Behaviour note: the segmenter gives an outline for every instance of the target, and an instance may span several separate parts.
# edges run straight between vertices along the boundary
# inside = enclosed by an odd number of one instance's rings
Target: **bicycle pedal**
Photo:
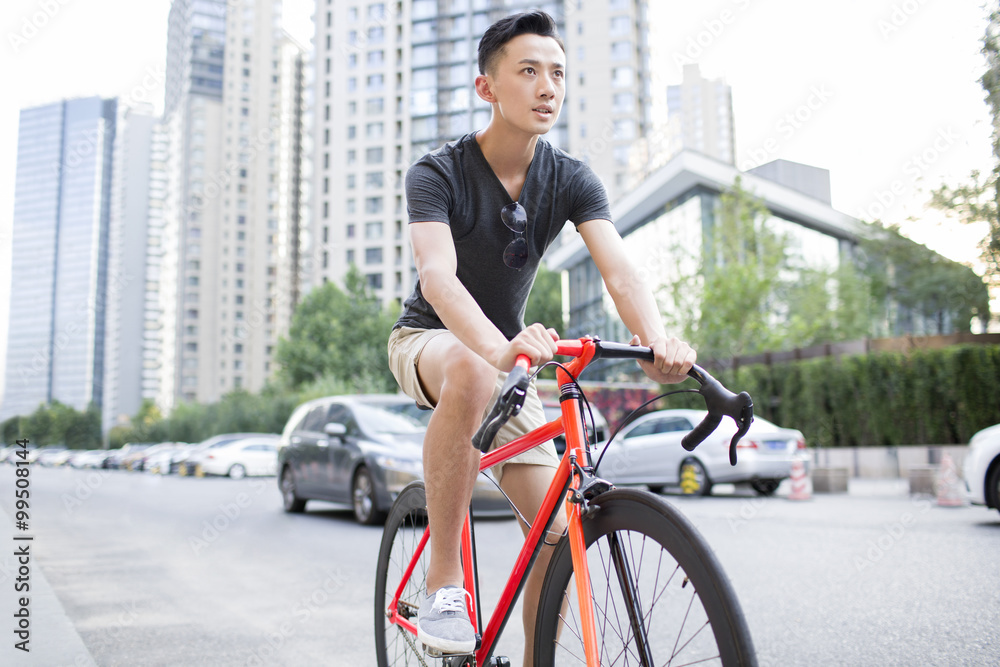
[[[474,653],[445,653],[435,648],[423,644],[422,646],[426,655],[432,658],[439,658],[443,660],[443,665],[449,667],[457,667],[466,664],[474,655]]]

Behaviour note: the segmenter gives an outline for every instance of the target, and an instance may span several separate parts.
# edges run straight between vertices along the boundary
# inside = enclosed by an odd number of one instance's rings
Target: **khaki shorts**
[[[424,346],[435,336],[450,333],[445,329],[421,329],[401,327],[393,330],[388,342],[389,366],[404,393],[414,399],[418,404],[428,407],[433,407],[431,400],[425,395],[417,373],[417,363]],[[523,408],[518,415],[510,419],[499,432],[491,448],[498,447],[524,435],[547,422],[533,381],[528,390]],[[505,462],[495,465],[491,469],[498,482],[502,479],[503,467],[511,463],[542,465],[554,468],[558,466],[559,460],[551,440]],[[497,382],[486,413],[496,400],[508,374],[498,371]]]

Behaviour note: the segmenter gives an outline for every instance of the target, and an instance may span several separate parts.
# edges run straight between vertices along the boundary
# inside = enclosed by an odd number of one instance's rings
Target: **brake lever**
[[[715,430],[721,422],[722,417],[727,416],[733,419],[737,426],[737,431],[730,443],[729,454],[730,464],[735,466],[737,462],[737,443],[748,431],[753,421],[753,404],[750,395],[745,391],[735,395],[699,366],[693,366],[689,375],[701,384],[699,390],[705,401],[708,413],[701,423],[682,438],[682,445],[687,451],[691,451]]]
[[[473,437],[472,445],[484,453],[488,451],[498,432],[509,419],[519,414],[523,406],[530,380],[527,370],[530,360],[526,355],[519,355],[517,363],[508,375],[497,399],[490,412]]]

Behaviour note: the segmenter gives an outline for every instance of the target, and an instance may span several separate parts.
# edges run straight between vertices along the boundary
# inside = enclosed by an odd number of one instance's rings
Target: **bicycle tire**
[[[757,665],[756,657],[748,627],[734,590],[711,549],[690,522],[666,501],[643,490],[613,489],[592,500],[600,508],[582,519],[591,579],[596,631],[601,667],[641,665]],[[565,536],[557,547],[547,572],[539,602],[535,641],[535,665],[554,666],[586,664],[578,620],[577,599],[570,548]],[[618,539],[628,578],[635,590],[647,652],[642,649],[643,640],[636,641],[620,582],[611,563],[611,540]]]
[[[422,537],[426,526],[426,496],[423,481],[415,481],[406,486],[393,503],[385,524],[377,565],[375,593],[375,639],[378,667],[398,667],[423,664],[421,658],[422,649],[416,637],[400,626],[390,623],[387,616],[387,609]],[[429,547],[421,556],[400,598],[400,611],[411,617],[416,623],[416,612],[424,595],[429,553]]]

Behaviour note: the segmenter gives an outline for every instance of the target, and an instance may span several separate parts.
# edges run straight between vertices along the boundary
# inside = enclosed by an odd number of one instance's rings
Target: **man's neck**
[[[483,154],[496,175],[502,182],[513,181],[523,181],[533,158],[539,135],[531,135],[506,131],[492,122],[487,127],[476,134],[476,139]]]

